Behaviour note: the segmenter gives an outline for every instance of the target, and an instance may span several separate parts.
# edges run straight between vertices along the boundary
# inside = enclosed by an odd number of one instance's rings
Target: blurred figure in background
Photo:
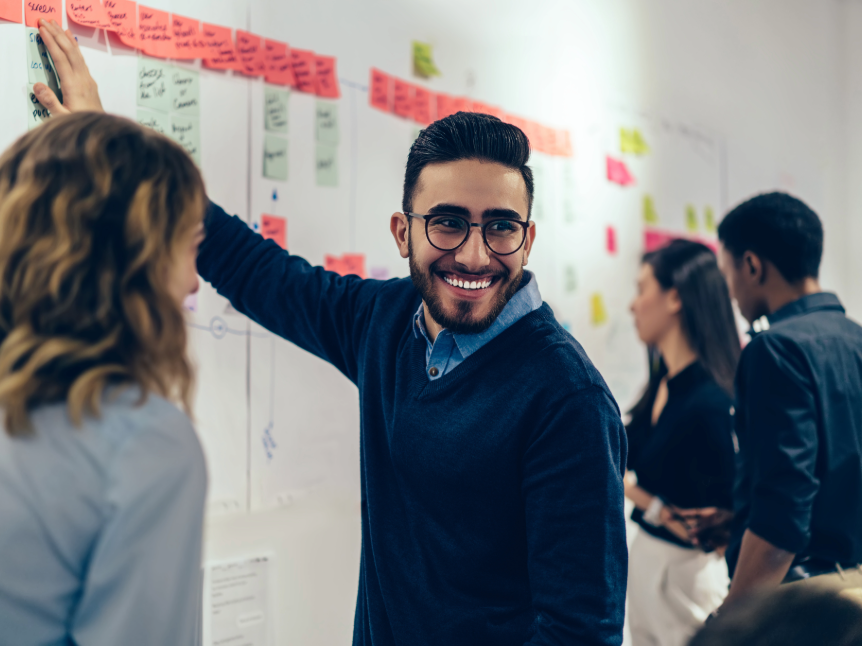
[[[862,573],[857,567],[862,561],[862,327],[848,319],[837,296],[822,292],[817,278],[823,249],[823,228],[817,215],[802,201],[780,192],[755,197],[732,210],[719,225],[720,265],[741,312],[750,324],[766,316],[765,330],[754,335],[742,354],[737,379],[736,432],[739,444],[733,527],[727,559],[733,581],[727,602],[744,596],[756,589],[799,580],[828,580],[847,588],[862,588]]]
[[[207,478],[203,452],[188,416],[194,374],[187,356],[183,299],[199,285],[195,265],[206,201],[201,175],[185,151],[165,137],[128,120],[95,112],[53,118],[19,139],[0,158],[0,488],[0,644],[22,646],[57,644],[84,646],[182,646],[193,643],[200,615],[202,530]]]
[[[728,604],[727,610],[706,625],[690,642],[690,646],[862,646],[862,606],[855,598],[844,596],[827,587],[801,586],[793,584],[772,592],[765,592],[744,598],[743,602]]]
[[[629,614],[633,646],[684,646],[706,618],[724,600],[729,582],[726,564],[707,536],[698,547],[689,539],[689,529],[675,514],[675,508],[731,508],[734,465],[731,392],[740,346],[727,286],[718,268],[715,254],[702,244],[679,240],[644,256],[638,280],[638,294],[631,306],[640,339],[652,350],[651,378],[642,397],[632,410],[628,431],[630,449],[625,491],[636,507],[632,517],[641,527],[630,550],[629,585]]]

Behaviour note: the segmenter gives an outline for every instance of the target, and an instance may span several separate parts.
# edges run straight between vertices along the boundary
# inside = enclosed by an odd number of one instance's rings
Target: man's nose
[[[458,249],[456,253],[455,260],[470,270],[478,270],[487,267],[490,263],[490,257],[482,235],[482,230],[478,227],[470,227],[467,239]]]

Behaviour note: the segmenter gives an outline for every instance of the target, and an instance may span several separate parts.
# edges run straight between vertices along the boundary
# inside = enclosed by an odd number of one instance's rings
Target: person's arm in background
[[[627,554],[623,500],[623,474],[626,462],[626,438],[616,405],[601,387],[591,386],[549,410],[545,418],[537,421],[536,429],[526,448],[522,489],[525,503],[529,576],[536,615],[535,632],[527,646],[574,644],[581,646],[616,646],[621,645],[627,575]]]
[[[76,646],[122,645],[126,646],[181,645],[193,643],[200,613],[203,520],[207,483],[206,467],[200,444],[188,418],[176,409],[167,414],[155,415],[140,428],[130,430],[130,437],[120,449],[106,477],[108,489],[107,516],[91,553],[80,600],[71,619],[68,630]],[[139,414],[147,415],[146,405]]]
[[[627,471],[624,478],[624,491],[625,497],[632,501],[637,509],[644,511],[648,510],[655,501],[657,497],[638,485],[636,473],[632,471]],[[659,525],[665,528],[683,541],[690,541],[689,531],[685,525],[675,518],[669,507],[663,504],[659,517]]]
[[[746,445],[754,468],[751,497],[751,511],[727,602],[731,602],[759,588],[779,585],[786,575],[796,555],[804,550],[810,539],[810,525],[813,503],[820,485],[815,473],[818,449],[817,414],[811,374],[803,356],[793,344],[775,334],[765,334],[756,338],[747,349],[750,371],[747,380],[755,390],[746,394],[749,409],[736,414],[746,414],[750,436]]]

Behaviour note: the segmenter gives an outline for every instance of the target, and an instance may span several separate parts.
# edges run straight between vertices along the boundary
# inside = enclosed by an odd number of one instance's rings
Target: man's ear
[[[523,257],[522,266],[526,266],[528,262],[529,255],[536,236],[536,227],[535,222],[531,222],[531,224],[527,231],[526,240],[525,238]]]
[[[390,229],[399,251],[402,258],[409,258],[409,241],[410,229],[408,219],[403,213],[396,212],[392,214],[390,222]]]
[[[744,253],[742,260],[742,268],[744,274],[750,282],[754,282],[758,284],[764,284],[766,277],[766,267],[760,258],[752,252],[748,251]]]

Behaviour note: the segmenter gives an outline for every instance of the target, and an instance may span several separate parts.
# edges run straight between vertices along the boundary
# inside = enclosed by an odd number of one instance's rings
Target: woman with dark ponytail
[[[635,506],[632,518],[640,527],[630,550],[629,585],[629,618],[634,646],[683,646],[726,595],[729,581],[719,539],[705,537],[695,545],[677,509],[708,508],[731,509],[734,468],[734,444],[732,426],[732,393],[736,366],[741,349],[728,290],[711,249],[691,241],[678,240],[644,256],[638,280],[638,293],[631,306],[640,339],[649,347],[650,380],[640,401],[633,408],[627,429],[630,448],[625,492]]]

